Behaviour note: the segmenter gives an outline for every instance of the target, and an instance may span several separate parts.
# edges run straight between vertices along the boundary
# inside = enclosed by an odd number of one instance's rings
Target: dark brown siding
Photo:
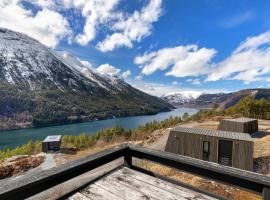
[[[209,161],[218,163],[218,140],[226,140],[233,141],[233,151],[232,166],[238,168],[246,170],[253,171],[253,141],[245,141],[229,139],[225,139],[223,138],[204,135],[195,134],[191,133],[186,133],[172,130],[170,133],[167,144],[165,150],[166,151],[195,158],[199,159],[203,159],[203,141],[210,141],[210,154]]]
[[[228,120],[222,120],[219,125],[218,130],[226,131],[239,132],[244,133],[248,133],[252,134],[253,133],[258,132],[258,122],[257,120],[246,122],[240,122]]]

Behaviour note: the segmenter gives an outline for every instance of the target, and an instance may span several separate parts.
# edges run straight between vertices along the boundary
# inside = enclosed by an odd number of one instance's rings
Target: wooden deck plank
[[[196,197],[198,199],[205,199],[210,200],[214,200],[217,198],[210,197],[208,196],[195,191],[193,191],[184,187],[179,186],[174,184],[145,174],[141,172],[135,171],[128,168],[122,168],[122,169],[115,172],[115,174],[119,174],[123,176],[126,175],[142,181],[152,185],[154,185],[158,187],[163,190],[165,190],[169,192],[183,197],[186,198],[192,199]]]
[[[108,188],[109,191],[113,192],[117,192],[118,195],[125,199],[148,199],[165,200],[163,199],[170,200],[185,200],[187,199],[183,197],[166,191],[162,189],[131,177],[120,174],[113,173],[113,174],[98,182],[95,184],[100,184],[100,186],[104,188]],[[131,192],[134,197],[131,197]]]
[[[152,200],[160,200],[156,198],[155,198],[150,194],[151,195],[146,194],[142,191],[135,190],[131,187],[129,187],[125,185],[119,183],[119,181],[112,180],[105,179],[107,180],[102,180],[95,183],[98,186],[104,188],[114,194],[116,194],[122,198],[123,199],[128,200],[126,199],[135,200],[141,200],[145,199]]]
[[[78,192],[79,193],[76,193],[68,198],[68,200],[91,200],[91,199],[84,195]]]
[[[89,199],[94,200],[123,200],[123,199],[107,190],[95,184],[92,184],[80,191],[80,193],[88,197]]]
[[[122,168],[95,182],[89,185],[74,195],[68,198],[71,200],[145,200],[185,200],[189,199],[204,200],[214,200],[215,198],[211,197],[175,184],[171,183],[165,181],[142,173],[128,168]]]

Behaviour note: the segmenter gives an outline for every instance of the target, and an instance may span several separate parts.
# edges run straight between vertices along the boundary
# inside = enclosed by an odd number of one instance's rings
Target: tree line
[[[142,140],[146,138],[155,130],[163,128],[167,128],[178,124],[182,121],[181,117],[171,117],[161,121],[156,121],[150,122],[138,127],[138,128],[133,130],[129,129],[125,129],[119,126],[103,129],[97,132],[96,134],[92,135],[81,134],[77,136],[71,135],[63,135],[62,141],[61,148],[72,148],[76,150],[81,150],[93,147],[97,144],[97,142],[102,140],[106,143],[114,143],[121,139],[121,141],[131,141]],[[29,141],[28,143],[13,149],[6,148],[0,151],[0,162],[7,158],[17,155],[30,155],[40,153],[42,149],[42,141]]]
[[[244,117],[260,119],[270,119],[270,105],[267,100],[263,98],[258,100],[255,99],[250,96],[249,96],[242,99],[236,104],[235,105],[223,110],[219,110],[217,106],[211,109],[201,110],[199,112],[192,116],[187,119],[189,120],[193,120],[197,121],[216,116],[224,116],[228,115],[234,117]]]

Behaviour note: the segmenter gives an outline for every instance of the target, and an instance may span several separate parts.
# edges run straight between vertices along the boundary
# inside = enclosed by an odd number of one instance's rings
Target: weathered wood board
[[[128,168],[123,168],[89,185],[80,191],[68,198],[70,200],[93,200],[91,199],[99,200],[140,200],[144,199],[151,200],[184,200],[188,199],[205,200],[212,200],[216,198],[214,198],[186,188],[165,181],[142,173]]]
[[[239,118],[237,119],[223,119],[220,123],[218,129],[218,130],[229,131],[245,133],[252,134],[256,132],[258,132],[258,120],[256,119],[243,118]]]

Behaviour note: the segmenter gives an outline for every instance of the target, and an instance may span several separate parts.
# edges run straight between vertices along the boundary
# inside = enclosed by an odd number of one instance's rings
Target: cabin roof
[[[243,118],[228,119],[224,119],[221,121],[227,121],[239,123],[246,123],[250,122],[257,121],[257,119],[249,118],[245,118],[241,117]]]
[[[236,132],[225,131],[217,130],[206,129],[200,128],[193,128],[179,127],[175,127],[177,128],[173,128],[172,130],[180,133],[184,133],[197,134],[209,136],[216,137],[231,139],[249,141],[254,141],[254,140],[250,135],[246,133]]]
[[[43,142],[57,142],[61,141],[62,135],[50,135],[52,136],[47,136],[44,140]]]

